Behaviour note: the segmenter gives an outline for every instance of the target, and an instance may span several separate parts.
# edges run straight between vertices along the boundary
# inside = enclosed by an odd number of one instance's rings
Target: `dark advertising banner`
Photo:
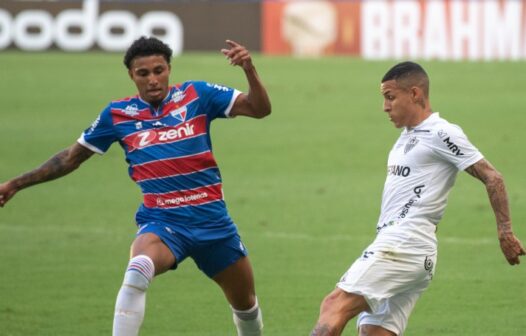
[[[213,50],[223,47],[225,39],[232,39],[240,42],[252,50],[260,50],[260,3],[245,1],[136,1],[76,0],[42,1],[27,1],[1,0],[0,5],[0,50],[10,48],[32,51],[38,51],[56,48],[67,51],[82,51],[94,49],[100,49],[108,51],[122,51],[141,35],[156,36],[171,46],[176,55],[185,50]]]

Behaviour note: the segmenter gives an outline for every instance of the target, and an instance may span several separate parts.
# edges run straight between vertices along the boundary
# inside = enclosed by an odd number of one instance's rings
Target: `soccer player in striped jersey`
[[[239,335],[260,335],[263,327],[262,316],[257,300],[251,264],[236,227],[227,211],[223,196],[221,176],[212,152],[210,136],[210,123],[217,118],[232,118],[238,116],[262,118],[270,114],[271,106],[266,90],[257,73],[248,50],[234,41],[226,40],[228,47],[221,50],[231,65],[242,67],[250,88],[246,94],[226,86],[200,81],[190,81],[173,85],[169,84],[172,50],[158,39],[142,37],[134,42],[126,52],[124,62],[130,77],[138,89],[137,95],[114,101],[107,105],[89,128],[84,131],[76,143],[52,157],[40,167],[0,185],[0,206],[4,206],[18,191],[33,185],[58,178],[72,172],[95,153],[104,154],[114,142],[118,142],[124,151],[129,165],[129,175],[143,191],[143,202],[136,213],[137,235],[131,247],[131,255],[116,302],[113,329],[113,336],[138,335],[144,316],[146,291],[154,277],[176,267],[187,257],[192,258],[200,269],[220,286],[232,308],[234,321]]]
[[[428,286],[434,274],[437,255],[436,227],[444,212],[449,192],[459,171],[465,171],[484,183],[496,218],[498,237],[501,249],[509,264],[520,264],[519,256],[524,255],[525,251],[520,241],[513,234],[506,190],[502,176],[468,140],[461,128],[440,117],[438,113],[432,111],[429,99],[429,77],[421,66],[412,62],[404,62],[396,65],[388,71],[382,80],[381,91],[384,98],[384,110],[397,128],[403,128],[401,135],[392,148],[388,158],[386,179],[382,199],[380,216],[376,227],[377,235],[375,240],[351,266],[337,284],[336,288],[322,302],[319,319],[311,335],[340,335],[349,320],[359,314],[357,323],[360,336],[399,336],[403,334],[410,314],[418,298]]]

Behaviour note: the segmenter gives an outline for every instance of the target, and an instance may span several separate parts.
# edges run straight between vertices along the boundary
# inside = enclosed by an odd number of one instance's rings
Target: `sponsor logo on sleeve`
[[[95,129],[98,125],[100,122],[100,116],[97,117],[97,118],[92,124],[86,133],[86,134],[90,135],[89,134],[93,133]]]
[[[437,135],[441,138],[443,143],[445,143],[447,147],[451,152],[457,156],[463,156],[464,154],[460,149],[460,147],[455,144],[451,139],[451,138],[445,130],[442,129],[437,132]]]
[[[450,137],[446,137],[448,138],[444,138],[443,141],[446,145],[448,149],[450,149],[451,152],[457,156],[463,156],[464,154],[460,149],[454,142],[450,140]]]
[[[210,87],[217,90],[223,91],[226,92],[231,90],[228,87],[216,84],[210,83],[205,84],[209,87]]]

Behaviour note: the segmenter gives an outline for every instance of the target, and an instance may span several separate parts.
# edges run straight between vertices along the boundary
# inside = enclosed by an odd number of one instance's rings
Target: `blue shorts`
[[[183,226],[157,222],[150,222],[145,224],[140,225],[136,236],[147,233],[152,233],[158,236],[167,246],[172,252],[176,259],[173,269],[187,257],[191,257],[201,271],[211,278],[216,275],[241,258],[248,255],[248,253],[238,234],[235,224],[212,226]]]

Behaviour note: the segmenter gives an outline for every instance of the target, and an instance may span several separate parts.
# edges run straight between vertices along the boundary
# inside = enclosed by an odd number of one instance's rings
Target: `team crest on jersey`
[[[131,117],[138,115],[139,113],[138,108],[136,104],[131,104],[133,105],[128,105],[123,111],[126,115],[133,116]]]
[[[411,150],[417,145],[419,141],[416,137],[412,137],[405,146],[404,150],[404,154],[406,154]]]
[[[183,122],[186,120],[187,110],[186,106],[182,106],[170,112],[171,115],[178,120],[182,122]]]

